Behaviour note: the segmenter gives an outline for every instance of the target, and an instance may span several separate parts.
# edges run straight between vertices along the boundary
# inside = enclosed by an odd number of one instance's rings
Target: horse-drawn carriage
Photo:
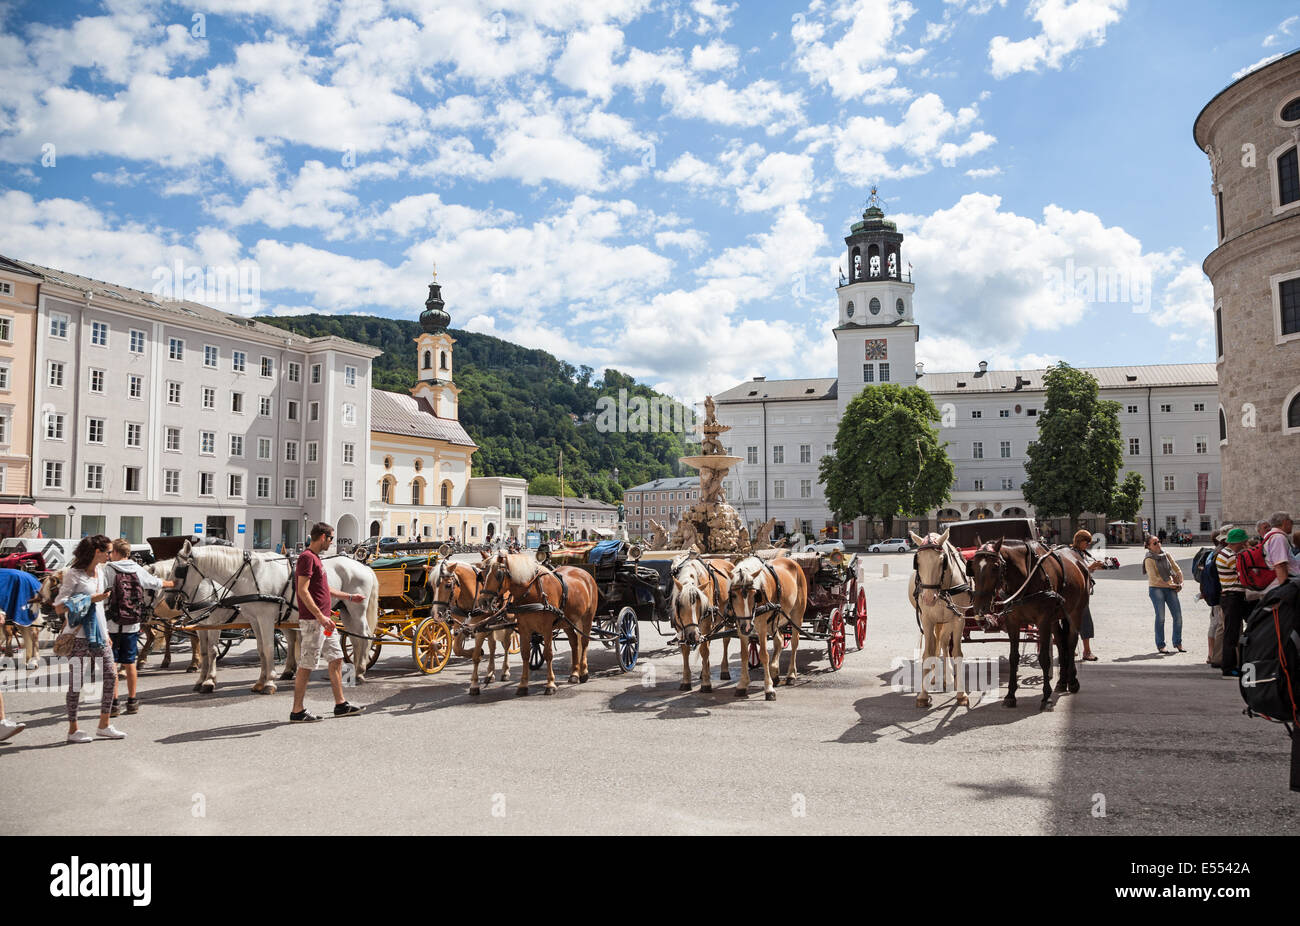
[[[856,559],[848,560],[842,550],[835,550],[829,553],[796,553],[791,556],[803,572],[808,583],[808,598],[800,634],[807,639],[827,642],[827,657],[834,670],[842,666],[846,650],[846,627],[853,625],[857,650],[864,649],[867,621],[865,593],[858,585]],[[783,644],[788,643],[793,634],[788,627],[782,631]],[[751,666],[756,666],[756,653],[751,652]]]
[[[982,545],[999,540],[1017,540],[1032,543],[1039,540],[1032,518],[992,518],[955,522],[945,526],[949,533],[949,541],[958,549],[964,563],[968,564]],[[966,616],[961,636],[963,642],[1008,642],[1009,638],[995,616],[985,621],[973,616]],[[1037,628],[1031,624],[1021,629],[1020,642],[1024,653],[1037,648]]]

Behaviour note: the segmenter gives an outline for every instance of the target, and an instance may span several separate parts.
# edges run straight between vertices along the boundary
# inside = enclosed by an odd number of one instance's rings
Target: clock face
[[[865,360],[887,360],[887,341],[884,339],[869,339],[865,341]]]

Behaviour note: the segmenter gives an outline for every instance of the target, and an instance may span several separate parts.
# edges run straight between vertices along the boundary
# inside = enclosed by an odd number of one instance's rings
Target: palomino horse
[[[479,587],[479,578],[472,565],[443,558],[434,565],[426,568],[427,582],[432,592],[432,606],[435,613],[442,612],[448,625],[456,628],[454,638],[457,655],[463,655],[463,640],[467,630],[466,621],[474,616]],[[500,681],[508,680],[508,661],[511,631],[504,628],[490,632],[474,634],[474,647],[472,661],[471,696],[480,694],[479,667],[484,639],[488,638],[490,651],[486,682],[490,684],[494,680],[497,644],[502,646],[502,667]]]
[[[765,562],[752,555],[740,561],[733,570],[727,600],[736,620],[738,636],[743,646],[747,639],[757,639],[763,652],[764,692],[765,700],[775,700],[775,686],[779,683],[780,633],[782,624],[789,625],[792,631],[789,666],[785,684],[791,685],[797,676],[797,650],[808,594],[807,578],[792,558],[781,557]],[[749,660],[741,655],[741,681],[736,690],[736,697],[748,697]],[[773,649],[770,659],[765,647],[771,635]]]
[[[922,669],[920,673],[920,690],[916,697],[917,707],[930,707],[931,699],[926,690],[926,680],[937,659],[942,671],[936,683],[941,691],[947,688],[950,668],[953,673],[957,705],[967,705],[969,701],[963,676],[961,645],[966,613],[970,604],[970,590],[960,552],[949,542],[949,530],[942,534],[930,533],[924,538],[909,532],[916,549],[913,577],[909,583],[909,598],[918,617],[922,638]]]
[[[189,626],[199,634],[200,654],[200,677],[194,689],[208,694],[216,688],[216,648],[222,624],[232,622],[232,607],[238,607],[238,623],[250,623],[255,635],[261,674],[251,690],[266,694],[274,693],[274,627],[293,610],[294,578],[287,559],[273,554],[253,553],[226,546],[193,546],[187,542],[175,557],[174,577],[178,585],[168,593],[197,622]],[[360,605],[344,612],[343,627],[355,635],[370,635],[378,618],[378,584],[370,570],[349,557],[332,557],[327,562],[347,561],[365,573],[343,569],[327,570],[331,586],[347,593],[368,594],[365,614],[360,613]],[[295,661],[295,650],[290,644],[289,659]],[[358,679],[365,668],[358,665]],[[366,624],[371,615],[374,623]]]
[[[1073,656],[1084,609],[1088,600],[1088,577],[1074,559],[1061,557],[1040,543],[1001,539],[980,546],[968,564],[974,611],[982,617],[990,614],[1003,620],[1010,639],[1010,680],[1004,706],[1016,707],[1020,628],[1029,624],[1037,626],[1040,664],[1043,674],[1043,692],[1040,709],[1049,708],[1052,691],[1051,643],[1054,637],[1057,643],[1061,677],[1055,691],[1075,693],[1080,688]]]
[[[558,625],[568,638],[572,655],[570,684],[588,681],[587,651],[598,602],[598,590],[594,579],[587,571],[571,566],[550,567],[541,565],[533,555],[499,553],[490,556],[485,552],[479,568],[479,607],[489,614],[495,613],[505,595],[509,595],[509,609],[520,637],[522,650],[535,632],[543,639],[547,678],[544,694],[551,695],[556,691],[553,663],[553,631]],[[530,668],[529,659],[523,658],[516,695],[527,695]],[[470,622],[470,630],[482,624],[484,632],[494,630],[491,617]]]
[[[673,626],[677,629],[683,663],[683,675],[679,690],[688,691],[693,687],[690,660],[691,649],[698,645],[701,657],[701,692],[712,691],[709,649],[711,634],[725,624],[724,612],[734,563],[724,559],[702,559],[692,554],[682,554],[673,561],[671,569],[674,585],[670,603]],[[730,635],[722,637],[721,680],[730,680],[728,653]]]

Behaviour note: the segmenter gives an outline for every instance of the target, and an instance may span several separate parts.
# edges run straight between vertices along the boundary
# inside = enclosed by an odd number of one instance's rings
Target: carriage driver
[[[318,721],[322,718],[305,710],[304,699],[311,672],[317,667],[322,656],[327,661],[329,678],[335,702],[334,716],[342,717],[360,714],[363,709],[344,700],[342,685],[342,650],[331,615],[333,598],[345,598],[353,602],[365,601],[364,596],[331,589],[320,557],[333,541],[335,529],[327,522],[318,522],[310,530],[310,545],[298,557],[295,569],[297,599],[299,612],[300,656],[295,678],[293,710],[290,716],[290,723],[308,723]]]

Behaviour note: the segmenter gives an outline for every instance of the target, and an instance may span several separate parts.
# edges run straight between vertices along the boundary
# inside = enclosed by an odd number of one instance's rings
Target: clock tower
[[[899,233],[895,223],[886,219],[874,187],[861,221],[853,224],[845,240],[848,275],[838,286],[838,321],[834,332],[837,342],[838,370],[838,412],[841,417],[849,401],[866,387],[889,381],[906,386],[915,384],[915,347],[920,331],[913,319],[913,285],[910,272],[903,269],[901,247],[904,236]]]
[[[411,395],[426,400],[437,417],[458,420],[458,389],[452,378],[452,347],[455,341],[446,330],[451,320],[445,306],[436,278],[429,285],[429,294],[420,317],[421,333],[416,339],[418,379]]]

